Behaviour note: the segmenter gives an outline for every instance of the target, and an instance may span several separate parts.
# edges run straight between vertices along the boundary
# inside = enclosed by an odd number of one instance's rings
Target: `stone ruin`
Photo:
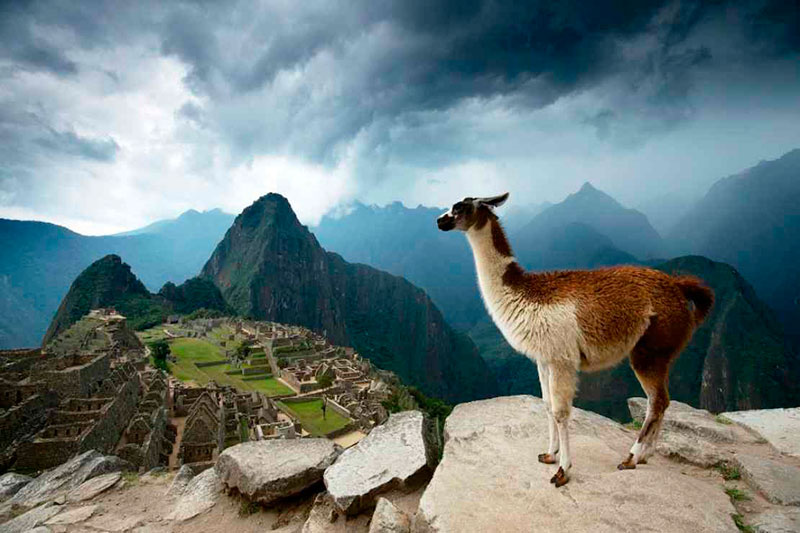
[[[299,433],[299,422],[287,419],[286,415],[279,411],[272,400],[257,391],[239,392],[228,386],[221,387],[212,382],[208,386],[201,388],[189,388],[176,384],[174,391],[174,413],[176,417],[186,417],[178,456],[180,464],[191,465],[194,470],[200,470],[213,463],[221,452],[228,446],[251,440],[279,437],[292,438]]]
[[[18,470],[35,471],[53,467],[84,451],[95,449],[104,453],[113,452],[143,398],[153,401],[140,374],[144,367],[145,351],[133,332],[127,329],[125,318],[112,310],[95,310],[66,330],[43,349],[1,351],[0,359],[0,468],[6,469],[12,466]]]

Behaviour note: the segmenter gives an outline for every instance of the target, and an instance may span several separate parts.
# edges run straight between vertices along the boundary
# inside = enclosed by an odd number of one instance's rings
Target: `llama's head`
[[[509,198],[509,192],[498,196],[483,198],[474,198],[468,197],[454,204],[449,211],[438,217],[437,224],[440,230],[445,231],[456,229],[463,231],[468,231],[472,226],[482,227],[491,217],[495,217],[493,209],[503,204]]]

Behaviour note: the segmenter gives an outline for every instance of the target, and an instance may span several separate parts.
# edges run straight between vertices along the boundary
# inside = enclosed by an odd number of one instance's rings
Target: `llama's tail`
[[[708,287],[698,278],[691,276],[682,276],[674,279],[676,283],[686,298],[694,304],[694,313],[696,325],[700,325],[708,315],[714,303],[714,292]]]

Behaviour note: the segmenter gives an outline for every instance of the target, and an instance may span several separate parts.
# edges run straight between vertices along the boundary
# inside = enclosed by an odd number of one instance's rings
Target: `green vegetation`
[[[132,472],[126,471],[128,472],[123,472],[121,478],[129,485],[138,485],[139,481],[139,474],[136,472]]]
[[[627,428],[636,431],[641,430],[642,426],[643,426],[642,421],[638,420],[631,420],[631,421],[623,425]]]
[[[730,498],[732,502],[741,501],[748,501],[752,499],[746,492],[734,487],[725,487],[725,492]]]
[[[219,310],[213,309],[208,309],[203,307],[190,313],[185,316],[186,320],[220,318],[225,317],[227,313]]]
[[[331,409],[327,409],[325,418],[323,420],[322,405],[322,399],[313,399],[307,401],[296,403],[281,403],[293,413],[296,415],[305,429],[314,436],[323,436],[331,432],[344,427],[351,421]]]
[[[156,368],[166,371],[170,371],[167,364],[167,358],[170,353],[170,345],[164,340],[159,340],[149,344],[150,351],[152,356],[153,364]]]
[[[275,396],[281,396],[290,395],[294,393],[292,389],[277,380],[273,377],[269,377],[263,380],[245,381],[243,382],[247,384],[253,389],[263,393],[270,397]]]
[[[176,363],[168,363],[169,371],[178,379],[185,382],[193,382],[199,385],[204,385],[212,380],[223,385],[229,385],[244,391],[256,390],[270,396],[284,396],[293,394],[292,389],[268,374],[264,374],[262,379],[251,379],[257,376],[243,376],[240,369],[233,368],[230,364],[224,363],[216,365],[198,367],[196,363],[206,363],[218,361],[224,361],[224,354],[221,348],[210,341],[196,338],[179,338],[168,341],[172,352],[177,359]],[[263,366],[265,371],[269,370],[269,366]],[[245,368],[252,368],[252,365],[244,365]]]
[[[258,512],[261,506],[258,503],[249,501],[241,497],[240,504],[238,514],[241,517],[247,517]]]
[[[740,531],[744,533],[756,533],[756,529],[753,527],[744,523],[744,517],[740,514],[732,514],[731,516],[735,524]]]
[[[322,375],[317,378],[317,382],[320,386],[320,387],[324,389],[330,387],[333,383],[333,378],[330,373],[327,373]]]
[[[716,467],[717,469],[726,481],[733,480],[737,480],[741,478],[741,473],[737,467],[726,462],[720,462]]]
[[[720,414],[719,414],[715,416],[715,421],[718,423],[725,425],[732,425],[732,421]]]

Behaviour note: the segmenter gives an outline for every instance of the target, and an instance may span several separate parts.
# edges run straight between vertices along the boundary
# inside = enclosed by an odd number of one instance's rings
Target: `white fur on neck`
[[[569,301],[541,304],[526,298],[522,292],[504,285],[503,276],[509,266],[516,258],[500,254],[494,246],[490,222],[479,229],[471,228],[467,232],[467,237],[473,252],[480,291],[487,310],[498,328],[512,347],[532,359],[548,362],[565,361],[576,369],[580,363],[581,332],[577,322],[575,304]]]

